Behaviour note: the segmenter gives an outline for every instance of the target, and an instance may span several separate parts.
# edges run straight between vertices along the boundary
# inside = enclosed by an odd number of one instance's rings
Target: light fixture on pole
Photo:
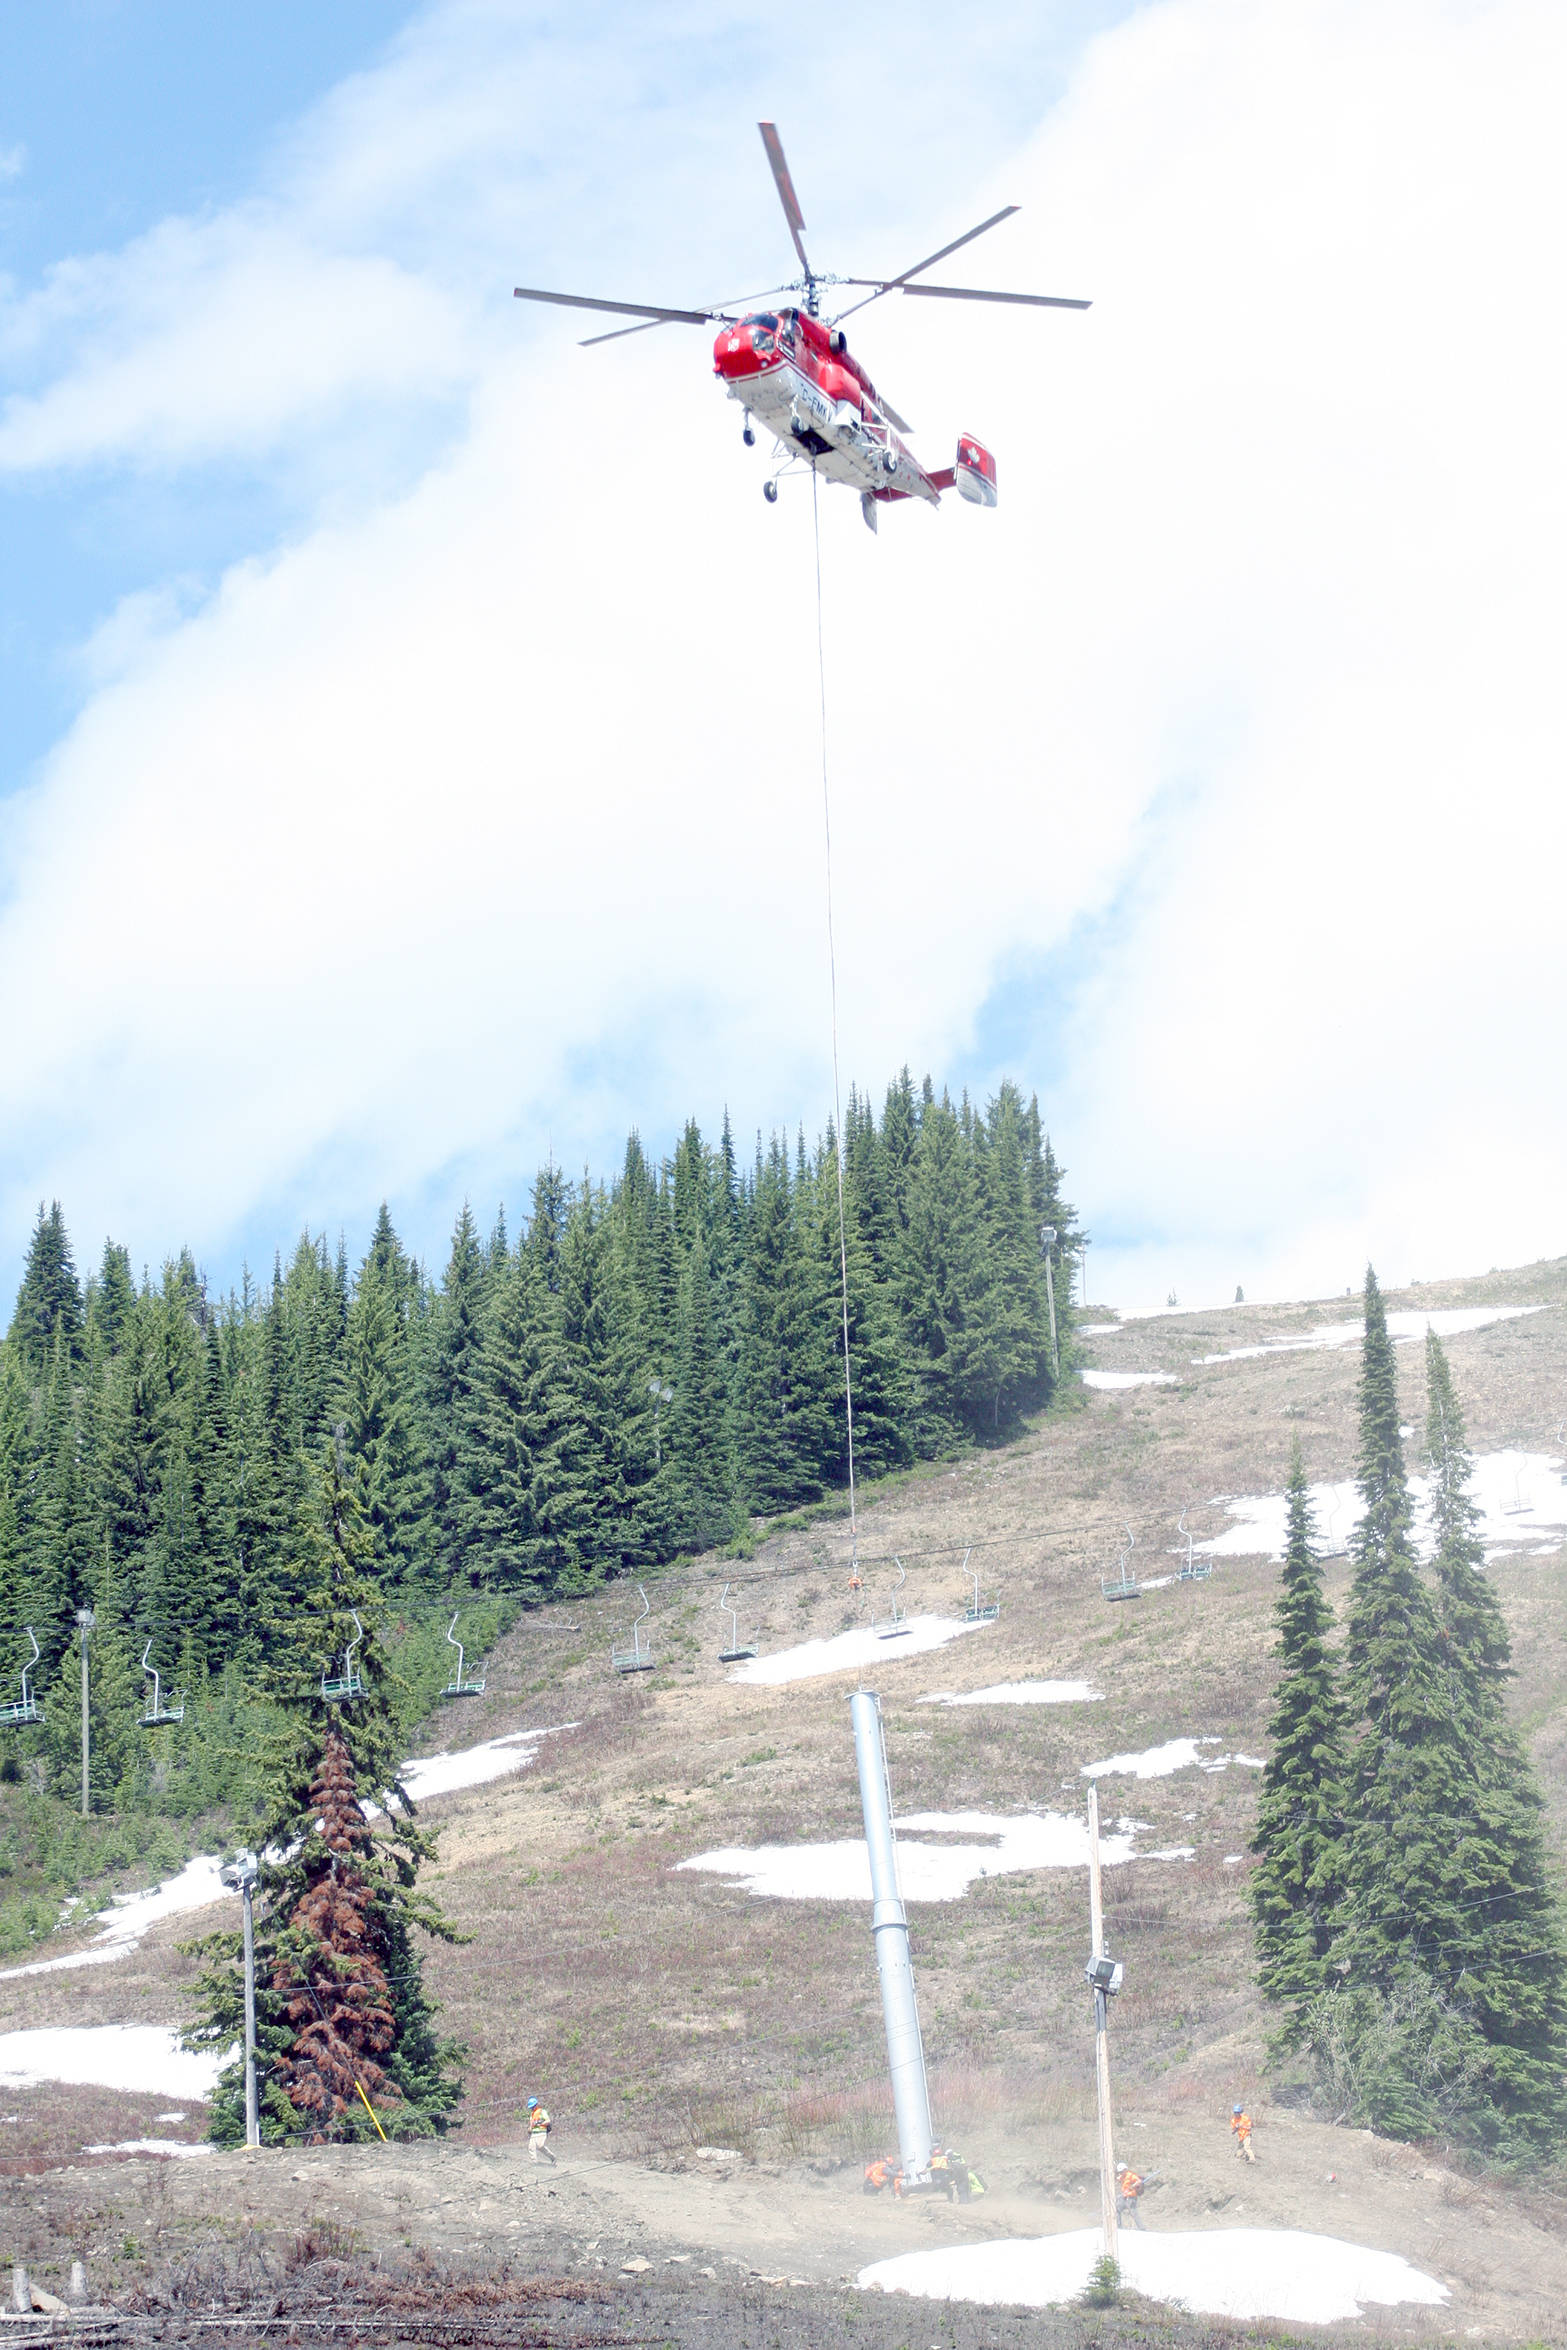
[[[256,1854],[244,1850],[220,1869],[221,1880],[229,1889],[241,1892],[243,1907],[244,2012],[245,2028],[244,2061],[244,2090],[246,2145],[260,2145],[256,2068],[255,1973],[253,1907],[254,1893],[260,1869]]]

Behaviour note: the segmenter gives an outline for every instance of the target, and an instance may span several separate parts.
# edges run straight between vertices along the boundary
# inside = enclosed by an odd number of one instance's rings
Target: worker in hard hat
[[[1144,2177],[1125,2163],[1116,2165],[1116,2213],[1118,2222],[1123,2223],[1129,2218],[1139,2232],[1144,2232],[1140,2214],[1140,2200],[1146,2183]]]
[[[867,2165],[864,2173],[863,2190],[866,2194],[876,2194],[888,2187],[891,2182],[894,2166],[889,2158],[879,2157]]]
[[[530,2097],[527,2103],[527,2118],[531,2159],[536,2164],[543,2158],[556,2167],[556,2160],[548,2143],[549,2135],[552,2125],[550,2115],[537,2097]]]
[[[1230,2127],[1236,2146],[1237,2157],[1253,2163],[1256,2159],[1251,2140],[1253,2124],[1251,2118],[1242,2105],[1238,2103],[1233,2106]]]

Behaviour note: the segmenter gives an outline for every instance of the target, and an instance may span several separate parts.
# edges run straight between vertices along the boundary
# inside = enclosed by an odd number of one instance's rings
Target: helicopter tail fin
[[[878,511],[876,499],[869,490],[861,493],[861,509],[864,522],[874,535],[878,529]]]
[[[969,502],[992,508],[996,506],[998,498],[996,460],[989,450],[973,436],[965,433],[960,435],[955,466],[956,486],[960,495]]]

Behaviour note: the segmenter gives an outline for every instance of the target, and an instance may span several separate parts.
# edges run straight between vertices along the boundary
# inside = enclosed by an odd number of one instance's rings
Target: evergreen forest
[[[1512,1668],[1505,1620],[1486,1571],[1462,1411],[1440,1339],[1427,1331],[1424,1451],[1430,1498],[1430,1565],[1418,1557],[1392,1343],[1375,1274],[1367,1274],[1357,1480],[1365,1509],[1352,1545],[1353,1571],[1342,1627],[1335,1626],[1316,1551],[1305,1468],[1297,1445],[1288,1492],[1287,1545],[1277,1614],[1279,1671],[1258,1819],[1251,1893],[1261,1988],[1282,2013],[1274,2054],[1299,2063],[1334,2117],[1401,2138],[1454,2138],[1503,2163],[1527,2163],[1559,2150],[1567,2130],[1567,1940],[1547,1850],[1539,1782],[1504,1702]]]
[[[219,1812],[241,1819],[267,1798],[252,1774],[280,1715],[279,1638],[304,1639],[318,1671],[334,1670],[352,1628],[311,1565],[327,1475],[350,1490],[377,1642],[396,1668],[386,1701],[395,1728],[427,1712],[452,1659],[443,1637],[454,1607],[472,1654],[520,1608],[718,1546],[745,1548],[758,1519],[830,1497],[848,1478],[835,1136],[760,1139],[744,1164],[726,1120],[715,1143],[687,1124],[671,1157],[653,1164],[633,1133],[613,1182],[542,1169],[515,1239],[502,1212],[487,1233],[465,1205],[439,1274],[408,1253],[383,1206],[362,1261],[308,1233],[265,1279],[214,1297],[187,1249],[137,1281],[129,1248],[111,1239],[84,1280],[60,1203],[40,1207],[0,1367],[0,1702],[13,1705],[36,1638],[31,1687],[42,1719],[4,1723],[0,1775],[15,1791],[0,1808],[0,1950],[14,1949],[55,1924],[58,1888],[133,1859],[173,1859],[189,1822]],[[1068,1344],[1069,1259],[1082,1243],[1036,1103],[1007,1082],[983,1110],[903,1072],[875,1108],[852,1095],[844,1123],[844,1220],[856,1475],[874,1479],[962,1443],[1000,1440],[1051,1396],[1053,1357],[1040,1227],[1053,1224],[1060,1343]],[[78,1819],[83,1612],[90,1668],[92,1779]],[[180,1719],[145,1724],[156,1668],[162,1709]]]

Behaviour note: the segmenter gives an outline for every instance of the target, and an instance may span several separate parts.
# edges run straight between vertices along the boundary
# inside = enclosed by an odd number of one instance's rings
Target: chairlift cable
[[[858,1586],[859,1576],[845,1205],[844,1146],[841,1099],[832,872],[832,854],[819,511],[819,478],[814,461],[811,469],[819,692],[819,719],[824,827],[826,919],[830,992],[836,1181],[838,1213],[851,1558],[851,1586]]]

